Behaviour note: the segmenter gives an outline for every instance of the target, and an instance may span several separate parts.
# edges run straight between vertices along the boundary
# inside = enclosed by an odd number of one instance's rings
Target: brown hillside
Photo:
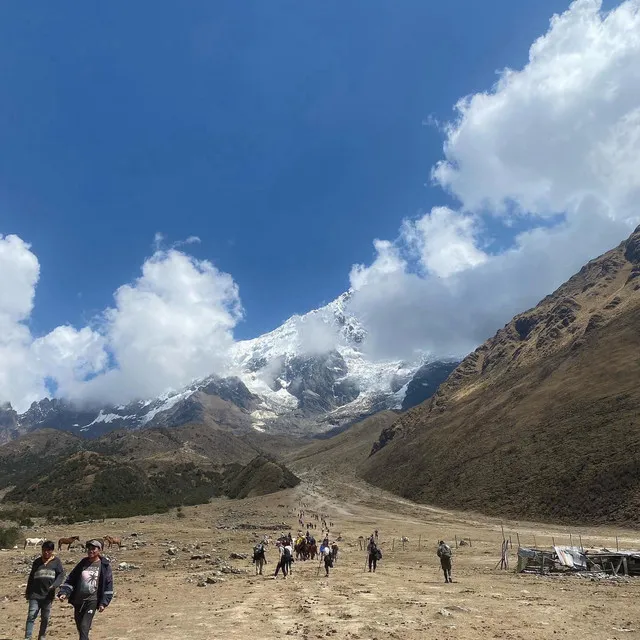
[[[590,263],[533,309],[519,315],[468,357],[456,369],[431,400],[409,411],[382,433],[360,473],[365,479],[402,495],[420,501],[504,515],[579,522],[613,522],[637,524],[640,502],[640,226],[625,243]]]
[[[353,474],[358,466],[366,461],[372,446],[376,440],[381,430],[386,428],[397,419],[398,414],[392,411],[382,411],[352,426],[347,430],[329,439],[318,440],[300,450],[296,450],[284,457],[284,462],[296,472],[313,473],[319,477],[338,476],[344,479]]]

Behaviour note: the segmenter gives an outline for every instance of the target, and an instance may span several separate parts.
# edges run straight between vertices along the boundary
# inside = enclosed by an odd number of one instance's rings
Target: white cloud
[[[368,331],[368,348],[375,357],[410,356],[419,349],[440,356],[465,354],[519,312],[535,304],[589,260],[620,242],[640,220],[637,203],[640,198],[640,1],[628,0],[606,15],[597,0],[578,0],[563,14],[552,19],[548,32],[531,46],[529,63],[522,70],[505,70],[491,91],[466,97],[457,104],[458,120],[446,127],[445,159],[433,168],[432,178],[461,201],[461,212],[438,208],[416,221],[405,223],[395,243],[377,241],[377,257],[369,267],[359,265],[350,273],[353,288],[352,311],[360,315]],[[491,226],[511,227],[515,219],[524,216],[531,229],[516,237],[512,247],[494,256],[487,251],[491,238],[482,233],[481,219],[497,218]],[[395,269],[384,268],[390,257],[411,254],[418,258],[415,263],[394,261]],[[560,225],[551,216],[563,215]]]
[[[401,257],[398,249],[392,242],[380,240],[375,240],[374,245],[376,256],[375,261],[368,267],[362,264],[354,265],[351,270],[350,277],[351,287],[356,290],[360,289],[371,283],[373,283],[397,273],[403,272],[407,265]]]
[[[26,324],[31,312],[39,271],[38,261],[28,245],[15,236],[0,237],[0,271],[3,275],[0,285],[0,401],[10,401],[18,411],[25,411],[31,402],[47,395],[46,379],[56,381],[58,395],[85,402],[120,402],[157,395],[171,388],[179,388],[194,379],[228,367],[228,350],[233,342],[232,331],[242,314],[237,287],[230,275],[218,271],[209,261],[198,261],[177,250],[158,251],[144,263],[141,278],[116,290],[114,308],[106,309],[97,328],[61,326],[44,336],[34,339]]]
[[[471,95],[457,103],[458,119],[447,128],[445,159],[434,168],[433,178],[458,197],[466,209],[477,210],[485,205],[495,212],[505,211],[505,204],[514,201],[524,211],[539,215],[546,215],[573,209],[586,197],[594,197],[607,205],[611,216],[617,219],[627,216],[637,200],[640,177],[640,156],[637,151],[640,113],[640,2],[628,0],[607,14],[601,12],[601,0],[576,0],[565,13],[552,19],[549,31],[531,46],[528,64],[521,70],[505,69],[491,92]]]
[[[39,278],[39,263],[29,246],[15,235],[0,236],[0,323],[0,401],[11,399],[27,404],[43,395],[44,383],[33,370],[30,359],[31,334],[26,323],[32,310],[36,284]]]
[[[209,261],[199,261],[174,249],[167,251],[158,251],[143,264],[142,276],[133,283],[120,287],[115,294],[116,307],[106,310],[102,330],[117,367],[78,387],[73,395],[79,398],[107,400],[118,402],[157,395],[170,388],[179,388],[192,380],[215,372],[222,373],[228,365],[228,351],[233,342],[232,330],[242,315],[238,289],[231,276],[219,271]]]
[[[77,330],[73,326],[65,325],[56,328],[48,334],[33,341],[30,348],[36,370],[42,375],[53,379],[57,382],[59,396],[68,396],[89,377],[104,371],[108,364],[108,355],[106,351],[106,341],[104,336],[88,327]]]
[[[417,252],[421,265],[427,272],[440,277],[446,277],[485,262],[488,256],[476,246],[480,232],[478,219],[452,210],[446,207],[438,207],[416,221],[405,221],[402,230],[402,239]]]

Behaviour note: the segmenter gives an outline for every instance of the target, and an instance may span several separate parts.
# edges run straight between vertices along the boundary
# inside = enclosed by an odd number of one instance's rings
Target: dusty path
[[[463,514],[421,506],[374,489],[352,477],[321,483],[312,472],[304,471],[304,483],[296,489],[263,498],[240,501],[217,500],[204,506],[184,508],[186,517],[179,519],[175,512],[155,516],[27,531],[26,536],[45,534],[54,539],[69,534],[87,538],[106,534],[127,535],[128,549],[111,553],[115,567],[124,560],[141,568],[115,572],[117,597],[106,612],[96,617],[92,639],[174,640],[216,638],[280,638],[447,639],[578,637],[582,640],[640,637],[640,580],[592,582],[581,578],[540,578],[496,570],[501,538],[501,522],[473,514]],[[331,536],[341,535],[339,562],[327,580],[315,562],[296,562],[291,578],[272,580],[274,552],[268,552],[267,576],[256,576],[250,560],[229,559],[230,553],[250,553],[254,540],[268,530],[262,525],[284,522],[297,531],[296,513],[300,501],[307,503],[307,512],[325,512],[336,523]],[[34,554],[16,550],[0,552],[0,640],[21,638],[26,606],[21,596],[28,566],[18,561]],[[433,551],[438,538],[452,539],[471,538],[473,547],[459,547],[454,556],[454,584],[444,584]],[[525,543],[551,544],[551,536],[568,543],[567,528],[506,522],[507,536],[519,533]],[[359,550],[358,537],[370,534],[377,527],[380,532],[384,556],[375,575],[364,570],[365,554]],[[70,608],[55,603],[49,639],[74,637]],[[584,545],[613,545],[616,532],[607,529],[571,530],[572,535],[582,535]],[[640,544],[637,532],[617,532],[621,541]],[[78,550],[59,554],[65,562],[75,561],[83,554]],[[133,531],[147,544],[133,550]],[[170,540],[178,549],[176,557],[166,553]],[[198,580],[207,577],[217,582],[198,587]],[[399,541],[402,535],[410,538],[404,549]],[[259,526],[257,530],[241,529],[239,525]]]

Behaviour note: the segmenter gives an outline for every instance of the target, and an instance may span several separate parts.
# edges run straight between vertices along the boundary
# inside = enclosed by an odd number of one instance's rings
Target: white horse
[[[25,541],[24,545],[24,549],[26,549],[28,545],[29,546],[33,546],[35,547],[40,546],[45,542],[45,538],[26,538]]]

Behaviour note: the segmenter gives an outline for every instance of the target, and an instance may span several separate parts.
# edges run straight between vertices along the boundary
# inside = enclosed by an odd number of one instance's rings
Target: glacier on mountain
[[[350,291],[324,306],[303,315],[294,315],[274,330],[256,338],[237,342],[231,347],[228,369],[221,375],[213,374],[203,379],[193,381],[182,389],[169,390],[158,396],[117,406],[79,407],[62,399],[45,399],[32,405],[26,413],[19,415],[9,407],[0,414],[0,443],[35,428],[48,427],[70,429],[90,437],[118,428],[134,429],[155,426],[177,426],[190,421],[209,420],[216,424],[221,418],[220,411],[240,429],[251,428],[260,431],[306,435],[330,431],[379,410],[406,408],[421,401],[434,391],[434,372],[440,378],[454,368],[456,362],[450,361],[431,364],[427,354],[417,353],[413,361],[371,359],[366,352],[367,333],[361,322],[349,311]],[[419,380],[413,378],[419,373],[424,377]]]

